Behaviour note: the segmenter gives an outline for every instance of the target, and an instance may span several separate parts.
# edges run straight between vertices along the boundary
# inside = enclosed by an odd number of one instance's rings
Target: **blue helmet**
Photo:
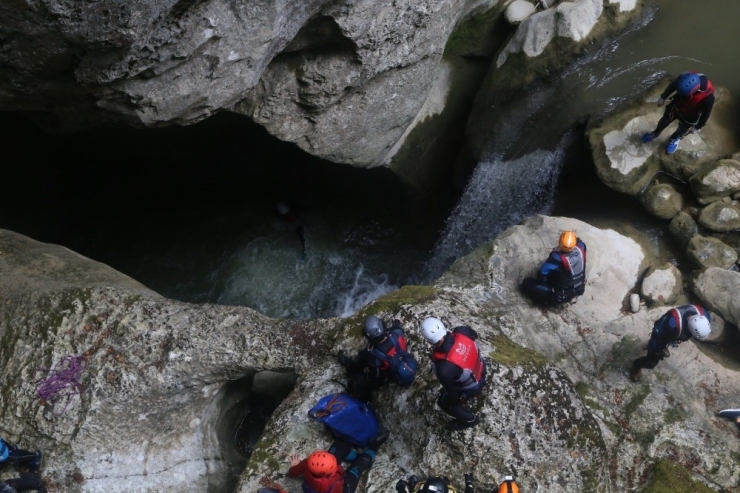
[[[686,72],[679,76],[677,80],[677,93],[682,96],[689,96],[695,92],[699,88],[701,80],[699,75],[695,73]]]

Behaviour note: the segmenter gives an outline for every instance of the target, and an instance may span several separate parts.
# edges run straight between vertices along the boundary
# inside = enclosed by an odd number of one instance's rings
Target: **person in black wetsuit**
[[[388,361],[385,361],[386,357],[391,357],[399,351],[404,352],[407,358],[413,359],[407,352],[407,343],[404,331],[399,320],[394,320],[390,328],[386,328],[384,322],[376,316],[372,315],[366,318],[363,324],[363,333],[368,342],[368,346],[352,358],[340,351],[338,358],[339,363],[346,368],[350,376],[349,392],[364,402],[371,402],[372,392],[388,382],[397,379],[398,375],[393,373]]]
[[[580,295],[584,294],[586,282],[586,256],[587,249],[585,243],[572,231],[564,231],[560,236],[558,248],[552,251],[545,262],[540,267],[536,278],[527,278],[523,280],[521,287],[523,293],[535,302],[544,305],[555,305],[565,303]]]
[[[654,131],[643,134],[641,139],[643,143],[652,141],[672,122],[678,118],[679,122],[678,129],[672,134],[666,148],[666,154],[672,154],[677,150],[680,140],[690,133],[698,132],[705,126],[711,113],[715,102],[714,87],[711,81],[703,74],[692,71],[683,73],[668,85],[661,95],[658,101],[658,106],[663,106],[665,100],[675,92],[675,95],[667,106],[664,113]]]
[[[439,407],[455,418],[447,424],[450,430],[462,430],[479,424],[479,417],[468,408],[466,401],[480,394],[485,384],[486,367],[476,343],[477,333],[470,326],[459,326],[451,332],[447,331],[443,323],[438,318],[428,317],[421,323],[421,335],[434,346],[431,356],[434,371],[443,388],[437,402]]]
[[[664,358],[670,356],[667,346],[672,343],[676,345],[693,337],[698,340],[706,339],[711,334],[710,315],[701,305],[682,305],[669,310],[655,322],[651,334],[647,348],[647,355],[635,360],[630,370],[630,378],[635,382],[640,381],[643,368],[652,369]]]

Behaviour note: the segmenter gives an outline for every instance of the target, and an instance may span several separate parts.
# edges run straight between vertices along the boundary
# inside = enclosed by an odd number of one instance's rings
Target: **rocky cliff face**
[[[713,417],[719,408],[736,406],[740,393],[736,370],[725,368],[699,345],[684,344],[637,385],[629,381],[625,368],[641,353],[653,321],[665,308],[626,313],[623,304],[646,267],[655,263],[633,239],[570,219],[535,217],[456,263],[434,287],[406,287],[379,300],[354,317],[298,323],[270,319],[245,308],[187,304],[164,299],[126,277],[60,247],[44,245],[3,230],[0,239],[0,360],[3,370],[0,385],[1,434],[23,446],[47,451],[42,473],[55,491],[252,491],[275,481],[297,492],[300,483],[286,478],[285,456],[328,446],[331,438],[305,415],[319,397],[338,389],[344,373],[330,354],[342,349],[352,351],[361,347],[360,321],[370,313],[399,319],[409,329],[411,349],[423,363],[428,349],[416,330],[421,319],[434,314],[451,326],[467,323],[480,333],[480,345],[489,365],[490,386],[472,405],[483,421],[474,429],[452,433],[443,427],[448,417],[433,405],[440,388],[431,374],[422,371],[417,382],[407,390],[389,387],[377,394],[377,409],[392,433],[365,482],[366,491],[388,491],[407,471],[421,474],[444,473],[455,479],[472,469],[486,491],[505,473],[515,472],[528,492],[624,491],[644,483],[665,457],[716,487],[732,487],[740,478],[734,458],[740,451],[733,427]],[[516,288],[522,277],[532,274],[563,228],[574,228],[589,247],[587,293],[575,303],[545,311],[523,299]],[[275,411],[247,464],[234,451],[234,411],[258,382],[265,386],[292,385],[296,385]],[[84,355],[87,365],[76,393],[66,401],[39,402],[36,381],[47,376],[34,370],[56,366],[64,355]],[[737,317],[724,298],[717,296],[715,316]],[[707,294],[715,283],[708,275],[696,281]]]
[[[0,7],[0,110],[24,111],[48,129],[70,131],[107,121],[139,126],[187,125],[224,110],[245,114],[282,140],[292,142],[314,156],[362,167],[391,166],[408,182],[422,189],[455,159],[473,99],[489,63],[498,54],[496,75],[490,77],[480,96],[482,112],[491,107],[489,99],[549,71],[593,39],[623,27],[640,5],[633,1],[577,0],[535,13],[516,29],[516,36],[501,50],[510,30],[498,20],[508,3],[497,0],[403,0],[389,3],[366,0],[255,1],[205,0],[168,0],[159,2],[106,0],[85,3],[52,0],[35,3],[7,2]],[[471,129],[486,120],[474,115]]]

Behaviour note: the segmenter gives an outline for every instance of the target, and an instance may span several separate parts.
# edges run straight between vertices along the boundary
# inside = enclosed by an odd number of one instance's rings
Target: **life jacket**
[[[462,390],[471,390],[477,387],[482,378],[484,368],[484,364],[480,356],[479,350],[474,340],[460,333],[452,333],[453,341],[453,347],[447,352],[443,352],[435,350],[432,355],[432,359],[436,361],[447,361],[463,369],[462,374],[455,383]]]
[[[304,475],[304,480],[302,484],[302,489],[304,493],[342,493],[344,484],[344,472],[340,467],[338,471],[328,477],[324,476],[318,477],[313,475],[307,471]]]
[[[703,74],[694,71],[690,71],[703,79],[707,81],[706,88],[702,90],[700,81],[700,88],[692,94],[688,96],[682,96],[678,95],[674,96],[673,101],[674,107],[678,114],[679,118],[687,123],[692,124],[697,123],[701,115],[698,106],[703,100],[714,93],[715,89],[711,81]]]
[[[684,329],[683,322],[686,317],[696,314],[701,315],[706,317],[706,312],[700,305],[681,305],[683,306],[675,307],[669,310],[670,316],[674,321],[676,327],[674,335],[676,339],[682,338],[681,337]],[[688,339],[688,336],[683,338]],[[683,334],[685,336],[688,334]]]
[[[569,274],[564,281],[563,289],[567,292],[574,293],[581,295],[585,292],[586,275],[586,252],[581,245],[577,244],[570,252],[558,252],[562,264],[565,271]]]
[[[377,344],[371,349],[368,350],[369,353],[376,357],[375,366],[382,371],[387,371],[390,366],[389,360],[398,352],[397,348],[403,351],[407,351],[407,342],[405,336],[390,331],[387,335],[386,339]]]
[[[414,382],[418,367],[418,363],[414,358],[407,350],[406,340],[404,336],[392,331],[387,334],[387,338],[373,348],[367,351],[372,357],[372,364],[380,371],[384,372],[401,386],[409,386]]]

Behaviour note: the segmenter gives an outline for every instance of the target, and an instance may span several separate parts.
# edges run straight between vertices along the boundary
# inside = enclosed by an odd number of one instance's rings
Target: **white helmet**
[[[447,331],[443,323],[438,318],[430,317],[423,320],[421,324],[421,333],[424,339],[426,339],[429,343],[434,344],[438,343],[446,335]]]
[[[708,320],[705,316],[696,314],[688,318],[688,327],[693,337],[699,340],[703,340],[707,338],[711,333],[711,329],[710,324]]]

